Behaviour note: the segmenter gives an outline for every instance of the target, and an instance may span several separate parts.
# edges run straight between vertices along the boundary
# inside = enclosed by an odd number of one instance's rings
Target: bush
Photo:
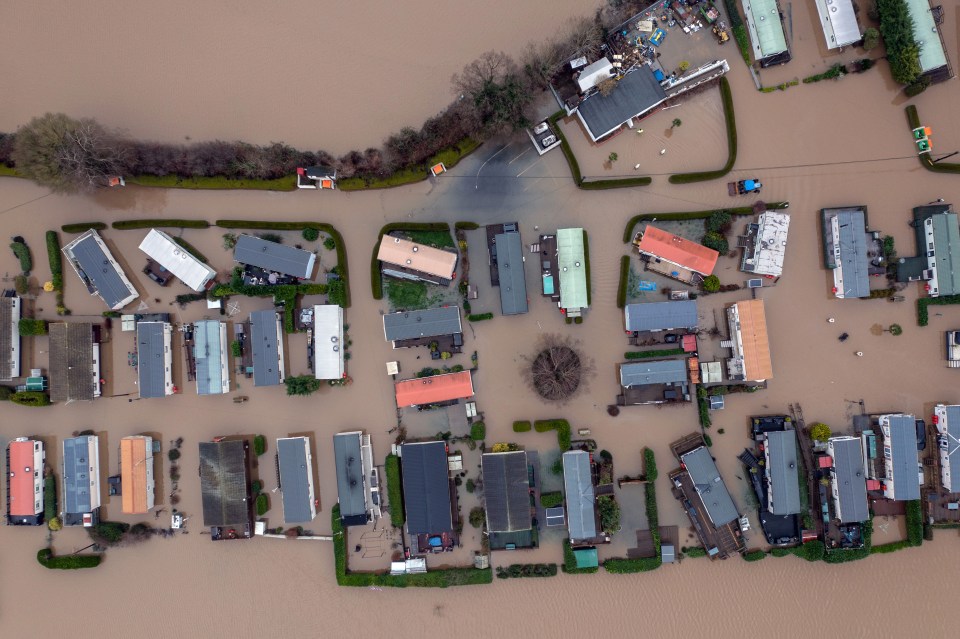
[[[715,250],[721,254],[726,254],[729,250],[729,245],[727,239],[719,233],[711,231],[705,234],[700,243],[711,249]]]
[[[115,229],[120,230],[129,230],[160,227],[187,228],[204,229],[209,228],[210,224],[204,220],[194,220],[178,219],[161,218],[157,219],[144,219],[124,220],[113,222],[111,226]]]
[[[301,233],[302,236],[305,241],[311,242],[318,241],[320,233],[318,229],[312,227],[308,227],[303,229]]]
[[[108,546],[119,544],[130,529],[130,525],[123,522],[102,521],[87,529],[89,536],[97,543]]]
[[[817,422],[810,426],[810,435],[812,439],[822,442],[826,442],[831,436],[832,432],[829,426],[820,422]]]
[[[775,547],[771,549],[770,554],[775,557],[783,557],[795,554],[792,548]]]
[[[908,97],[914,97],[925,91],[931,84],[931,79],[927,76],[920,76],[916,81],[908,85],[904,90],[905,95]]]
[[[471,322],[477,322],[491,319],[494,317],[493,313],[484,313],[482,314],[471,314],[467,316],[467,320]]]
[[[262,492],[263,488],[263,483],[259,480],[254,480],[251,485],[251,491],[254,496],[258,495]]]
[[[479,421],[472,424],[470,430],[470,437],[475,441],[484,441],[486,432],[484,422]]]
[[[702,287],[704,291],[710,293],[718,292],[721,288],[721,284],[718,276],[714,275],[710,275],[703,279]]]
[[[683,553],[686,557],[693,558],[707,557],[707,552],[704,548],[700,547],[691,547],[683,550]]]
[[[682,355],[684,352],[682,348],[673,348],[671,349],[664,349],[645,351],[630,351],[623,353],[626,360],[635,360]]]
[[[71,555],[58,557],[53,555],[51,548],[44,548],[37,552],[37,559],[40,564],[49,569],[56,569],[67,570],[89,568],[99,566],[101,559],[100,555]]]
[[[257,516],[261,516],[261,517],[267,513],[269,509],[269,500],[266,494],[261,493],[255,497],[255,504]]]
[[[261,456],[266,453],[267,447],[267,441],[264,435],[256,435],[253,441],[254,447],[254,451],[257,457]]]
[[[920,546],[923,541],[923,519],[922,506],[920,500],[913,500],[906,503],[906,514],[907,544],[910,546]]]
[[[641,572],[645,572],[657,569],[662,565],[662,557],[657,556],[646,558],[610,558],[604,561],[603,566],[606,571],[615,574],[631,574]]]
[[[685,184],[716,179],[727,175],[732,169],[736,161],[737,153],[737,135],[735,115],[732,95],[727,77],[722,77],[718,80],[724,112],[727,133],[728,149],[728,158],[723,168],[718,170],[671,175],[668,181],[673,184]],[[739,16],[735,8],[731,15],[731,22],[736,14],[739,21]],[[734,25],[734,33],[737,34],[737,27]],[[734,0],[727,0],[728,5]],[[741,23],[740,28],[744,28]]]
[[[402,529],[405,521],[405,519],[402,496],[402,488],[400,464],[400,460],[398,456],[391,454],[385,458],[385,472],[386,478],[391,521],[394,527]]]
[[[19,322],[18,332],[20,336],[39,336],[47,334],[47,322],[44,320],[36,319],[22,318]]]
[[[316,379],[313,375],[301,375],[297,376],[286,377],[284,380],[287,396],[308,396],[320,389],[323,380]]]
[[[9,401],[15,392],[15,388],[7,386],[0,385],[0,401]]]
[[[465,488],[468,493],[474,493],[476,488],[476,484],[472,478],[468,478],[465,483]]]
[[[822,560],[824,558],[825,550],[824,542],[817,540],[809,541],[796,549],[796,554],[801,557],[811,562]]]
[[[480,507],[475,507],[470,510],[468,519],[470,524],[474,527],[480,529],[486,524],[486,517],[485,510]]]
[[[725,234],[729,229],[732,223],[732,216],[727,210],[720,210],[712,213],[707,220],[705,224],[707,231]]]
[[[168,454],[168,460],[172,462],[176,461],[181,458],[181,453],[178,449],[174,448],[169,450],[167,456]]]
[[[750,562],[758,561],[763,559],[766,557],[766,553],[762,550],[755,550],[743,554],[743,559]]]
[[[17,294],[22,296],[28,294],[30,288],[29,284],[29,280],[26,276],[22,274],[17,274],[14,279],[14,287]]]
[[[541,506],[544,508],[551,508],[561,506],[563,503],[564,498],[562,492],[558,491],[551,491],[553,492],[541,493],[540,498]]]
[[[841,77],[847,73],[846,65],[837,63],[832,66],[826,72],[810,76],[803,79],[803,83],[813,83],[828,79],[836,79]]]
[[[456,222],[454,226],[455,230],[476,230],[480,228],[479,224],[471,221],[459,221],[461,222]]]
[[[599,513],[601,526],[602,530],[611,535],[619,532],[621,525],[621,510],[619,505],[612,496],[601,496],[596,499],[597,506]]]
[[[49,395],[45,392],[35,391],[19,391],[12,394],[9,400],[14,403],[25,406],[33,406],[40,407],[50,405]]]
[[[553,563],[548,564],[512,564],[506,568],[502,567],[497,567],[496,572],[497,577],[503,579],[509,578],[546,577],[555,576],[557,573],[557,565]]]
[[[233,340],[230,345],[231,353],[236,358],[242,357],[242,353],[243,349],[242,344],[239,340]]]
[[[869,51],[877,47],[879,43],[879,37],[880,35],[878,30],[872,27],[869,27],[863,33],[863,39],[862,46],[865,51]]]
[[[66,233],[80,234],[85,232],[88,230],[93,229],[98,231],[107,229],[108,227],[104,222],[85,222],[84,223],[66,224],[61,226],[61,230]]]
[[[530,421],[515,421],[513,424],[513,431],[519,433],[524,432],[528,432],[532,429],[532,425]]]
[[[907,85],[913,83],[920,75],[922,71],[919,58],[919,47],[914,37],[914,23],[905,0],[876,0],[876,6],[880,19],[880,34],[882,35],[893,79],[900,84]]]
[[[569,450],[571,443],[571,431],[569,423],[563,419],[554,419],[550,420],[538,420],[533,424],[536,432],[545,432],[556,429],[558,442],[561,452]]]
[[[10,244],[10,247],[20,263],[21,271],[28,276],[32,269],[32,257],[28,246],[23,241],[15,241]]]

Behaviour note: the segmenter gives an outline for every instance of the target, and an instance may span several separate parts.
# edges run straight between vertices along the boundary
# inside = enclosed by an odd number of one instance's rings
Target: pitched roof
[[[779,431],[770,431],[766,433],[766,452],[768,460],[767,471],[768,479],[770,483],[769,492],[773,507],[771,511],[774,515],[787,515],[799,513],[801,509],[800,498],[796,434],[793,429]]]
[[[258,267],[268,271],[273,271],[304,279],[309,279],[313,273],[316,256],[311,252],[241,233],[238,237],[234,250],[234,260],[239,263]]]
[[[864,521],[869,518],[861,444],[859,438],[847,437],[829,439],[833,460],[834,486],[840,506],[840,517],[841,523],[854,523]]]
[[[99,441],[97,436],[80,436],[63,440],[63,475],[62,480],[64,499],[62,507],[65,514],[78,514],[90,512],[100,506],[99,457]]]
[[[945,489],[954,493],[960,493],[960,405],[937,405],[935,409],[935,414],[938,418],[937,427],[939,433],[938,444],[940,451],[942,474],[942,479]]]
[[[337,305],[315,305],[313,319],[314,341],[314,378],[324,380],[341,379],[344,375],[344,347],[343,324],[343,309]]]
[[[738,512],[709,451],[705,446],[701,446],[680,457],[707,511],[708,516],[715,527],[719,527],[738,519]]]
[[[437,534],[453,531],[453,525],[449,475],[445,441],[434,441],[419,443],[408,443],[401,446],[402,479],[404,503],[409,534]]]
[[[336,467],[338,496],[341,518],[345,525],[356,525],[365,523],[368,519],[367,515],[366,494],[362,463],[361,432],[339,433],[334,436],[334,451]]]
[[[558,229],[556,236],[560,291],[560,306],[565,309],[577,309],[586,308],[590,305],[587,292],[589,286],[585,254],[586,235],[582,228]]]
[[[824,224],[826,259],[828,268],[840,268],[840,280],[843,290],[837,292],[845,298],[854,298],[869,297],[870,287],[868,270],[870,258],[868,254],[865,216],[863,208],[845,208],[843,209],[824,209],[822,213]],[[832,234],[836,225],[836,237]]]
[[[4,294],[0,299],[0,353],[4,353],[0,360],[0,380],[9,381],[20,376],[20,355],[21,337],[19,333],[19,323],[21,316],[21,301],[19,297]]]
[[[815,0],[828,50],[846,46],[860,41],[862,37],[853,6],[852,0]]]
[[[527,458],[525,450],[512,452],[483,454],[481,458],[487,526],[489,532],[514,532],[532,529],[532,522]]]
[[[758,60],[778,54],[788,50],[776,0],[740,0],[747,18],[748,27],[753,45],[755,56]]]
[[[577,110],[580,118],[592,139],[596,141],[612,133],[630,119],[646,112],[664,101],[666,97],[664,90],[656,79],[650,67],[645,65],[627,73],[616,84],[612,91],[607,95],[597,92],[584,99],[579,105]]]
[[[377,259],[388,264],[392,264],[452,281],[458,257],[457,253],[419,244],[399,237],[384,235],[380,242]]]
[[[645,360],[620,364],[620,382],[622,387],[631,387],[658,384],[670,384],[685,383],[687,379],[687,361],[683,358],[673,360]]]
[[[249,478],[246,460],[245,442],[237,440],[216,442],[203,442],[199,443],[200,465],[200,476],[204,525],[208,527],[222,527],[234,525],[249,525],[252,518],[251,504],[248,499]]]
[[[144,436],[128,436],[120,439],[120,462],[122,493],[122,512],[126,514],[140,514],[148,512],[154,505],[153,464],[152,438]]]
[[[171,368],[172,357],[171,350],[171,327],[167,322],[153,321],[139,321],[137,325],[137,359],[138,385],[140,397],[147,398],[160,398],[172,393]]]
[[[562,454],[565,495],[567,507],[567,521],[570,540],[590,539],[597,536],[595,509],[595,498],[592,480],[589,452],[584,451],[567,451]]]
[[[624,310],[626,331],[656,331],[680,329],[696,329],[698,325],[697,304],[692,300],[684,300],[680,301],[670,301],[628,304]]]
[[[114,310],[118,310],[135,299],[137,292],[97,232],[91,228],[61,249],[75,268],[79,268],[108,307]]]
[[[282,496],[284,519],[285,523],[303,523],[311,521],[315,516],[312,458],[309,452],[309,437],[304,437],[277,438],[277,463]]]
[[[422,378],[418,378],[400,381],[395,384],[397,406],[401,408],[410,406],[431,404],[445,401],[468,398],[474,395],[473,383],[470,371],[462,371],[455,373],[451,373]]]
[[[920,46],[919,59],[921,70],[925,73],[947,65],[947,58],[937,30],[937,26],[931,9],[929,0],[906,0],[907,8],[912,19],[914,38]]]
[[[7,473],[8,515],[12,517],[33,517],[43,512],[43,483],[41,478],[39,483],[41,494],[36,494],[37,478],[34,473],[39,472],[42,478],[43,442],[36,440],[25,439],[20,441],[11,441],[7,448]],[[39,450],[35,447],[39,444]]]
[[[742,341],[742,354],[744,362],[745,380],[765,380],[773,377],[772,364],[763,299],[742,301],[737,303],[740,327],[740,334]]]
[[[272,310],[255,311],[250,313],[251,340],[254,380],[254,386],[268,386],[281,384],[283,379],[282,374],[280,356],[281,347],[278,336],[279,319],[276,311]]]
[[[51,401],[58,402],[92,400],[94,396],[94,386],[99,381],[95,378],[93,364],[93,328],[91,323],[81,322],[54,322],[49,324],[49,380]]]
[[[497,249],[497,264],[501,309],[502,315],[509,315],[520,314],[528,312],[528,303],[526,290],[523,255],[523,249],[519,232],[508,232],[495,235],[494,239]]]
[[[935,258],[937,277],[937,286],[939,295],[952,295],[960,292],[960,225],[957,214],[951,211],[943,211],[926,216],[932,221],[933,239],[936,254]],[[918,234],[922,232],[922,227],[918,227]]]
[[[703,275],[708,275],[712,273],[719,256],[718,252],[687,239],[675,235],[647,224],[637,248],[640,252],[649,254]]]
[[[218,320],[202,320],[194,323],[194,353],[197,389],[198,395],[207,395],[222,394],[228,392],[230,387],[226,331],[226,324]]]
[[[439,308],[390,313],[383,316],[384,335],[387,341],[396,341],[456,334],[462,332],[459,306],[448,306]]]
[[[920,498],[920,484],[919,480],[917,440],[915,420],[912,415],[888,415],[889,437],[885,436],[884,446],[890,448],[891,459],[893,470],[893,482],[895,499],[899,501],[915,500]]]
[[[156,229],[151,229],[139,246],[140,250],[173,274],[189,287],[198,292],[203,290],[206,284],[216,276],[216,271],[205,264],[178,244],[167,234]]]

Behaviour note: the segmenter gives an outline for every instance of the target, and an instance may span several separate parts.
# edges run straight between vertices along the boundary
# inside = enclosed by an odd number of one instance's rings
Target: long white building
[[[156,229],[151,229],[138,248],[152,259],[170,272],[193,290],[198,292],[204,290],[206,286],[216,275],[215,270],[202,262],[178,244],[167,234]]]

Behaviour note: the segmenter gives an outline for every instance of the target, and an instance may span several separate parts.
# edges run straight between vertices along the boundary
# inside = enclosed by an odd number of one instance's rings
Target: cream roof
[[[377,259],[395,265],[452,280],[458,257],[456,253],[442,250],[412,242],[401,238],[385,235],[381,239]]]

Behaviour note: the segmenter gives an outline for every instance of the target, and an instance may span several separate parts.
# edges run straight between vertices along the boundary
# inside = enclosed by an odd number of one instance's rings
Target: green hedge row
[[[383,236],[393,231],[445,231],[450,232],[449,224],[445,223],[390,223],[382,227],[378,235],[376,243],[373,248],[371,263],[371,283],[373,296],[375,300],[381,300],[383,296],[382,274],[378,257],[379,247]]]
[[[79,234],[91,229],[97,230],[98,231],[107,229],[108,227],[104,222],[85,222],[84,223],[66,224],[61,226],[61,230],[66,233],[70,233]]]
[[[737,207],[699,211],[656,213],[645,213],[634,216],[626,223],[623,239],[624,243],[630,243],[633,238],[633,229],[642,222],[655,220],[664,221],[674,221],[696,219],[707,219],[716,212],[723,212],[733,216],[749,216],[755,214],[752,206]],[[776,210],[788,208],[789,202],[772,202],[766,204],[768,210]]]
[[[627,295],[627,289],[630,271],[630,256],[626,255],[621,257],[620,274],[617,296],[617,308],[624,309],[626,305]]]
[[[592,295],[591,268],[589,246],[589,240],[587,231],[583,229],[583,239],[584,259],[586,286],[587,307],[591,306]],[[577,318],[577,323],[582,323],[582,316]]]
[[[168,219],[138,219],[134,220],[125,220],[113,222],[111,226],[115,229],[125,230],[151,228],[160,227],[188,228],[204,229],[209,228],[210,224],[204,220]]]
[[[724,111],[724,115],[726,126],[728,146],[728,160],[722,169],[711,171],[678,174],[670,176],[669,182],[673,184],[685,184],[716,179],[727,175],[733,168],[737,157],[738,145],[736,123],[732,94],[727,77],[720,77],[719,85]]]
[[[572,179],[577,187],[584,190],[602,190],[649,185],[652,181],[652,177],[634,177],[619,179],[607,179],[586,181],[581,173],[578,161],[575,156],[570,145],[558,124],[559,120],[566,116],[565,111],[559,110],[547,119],[560,141],[561,149],[570,170]]]
[[[391,521],[394,527],[402,529],[405,521],[402,494],[402,486],[400,472],[400,460],[398,456],[391,454],[386,457],[385,462],[385,472],[386,478]]]
[[[44,478],[44,518],[48,522],[58,516],[57,504],[56,481],[52,472]]]
[[[33,406],[40,407],[50,405],[50,400],[49,396],[46,392],[36,391],[19,391],[10,396],[10,401],[16,404],[26,406]]]
[[[683,553],[686,557],[693,558],[707,557],[707,551],[703,548],[698,546],[694,547],[686,548]]]
[[[202,263],[208,264],[209,260],[195,247],[187,241],[181,237],[172,237],[171,239],[178,245]]]
[[[647,558],[615,558],[607,559],[603,564],[606,571],[616,574],[626,574],[651,571],[660,567],[662,563],[662,546],[659,529],[659,517],[655,484],[658,474],[654,452],[649,447],[644,447],[643,453],[646,481],[644,485],[645,497],[645,508],[648,527],[653,539],[655,556]]]
[[[918,154],[919,162],[929,171],[941,173],[960,173],[960,163],[947,163],[933,162],[928,152],[923,154]],[[915,105],[908,105],[905,109],[906,114],[911,130],[921,126],[921,122]]]
[[[917,300],[918,326],[927,326],[929,321],[929,315],[928,306],[933,305],[953,305],[960,304],[960,295],[948,295],[946,296],[921,298]]]
[[[97,567],[101,561],[100,555],[78,555],[54,556],[51,548],[44,548],[37,552],[37,559],[40,564],[49,569],[56,569],[67,570],[89,568]]]
[[[681,348],[674,348],[670,349],[664,349],[648,351],[637,351],[625,352],[624,356],[627,360],[650,359],[648,358],[664,357],[678,355],[682,355],[685,351]]]
[[[54,291],[58,293],[58,306],[62,306],[63,279],[62,268],[62,256],[59,238],[57,232],[52,230],[46,232],[45,236],[49,262],[52,275],[52,282]]]
[[[338,180],[337,187],[343,191],[354,191],[358,190],[391,188],[426,180],[429,176],[429,168],[442,161],[447,169],[451,169],[480,146],[482,143],[468,136],[454,145],[441,150],[425,163],[406,167],[386,177],[352,177]]]
[[[455,223],[455,230],[476,230],[480,228],[480,225],[474,222],[470,221],[460,221]]]
[[[766,557],[766,553],[762,550],[757,549],[743,554],[743,559],[750,562],[758,561],[763,559]]]
[[[518,433],[523,432],[528,432],[532,429],[532,425],[530,421],[515,421],[513,424],[513,431]]]
[[[27,276],[32,270],[32,256],[29,247],[23,242],[16,241],[10,244],[11,249],[19,261],[21,270]]]
[[[293,191],[297,189],[296,176],[292,175],[274,179],[234,179],[222,176],[198,177],[183,177],[175,175],[156,176],[152,175],[138,175],[125,178],[128,184],[146,187],[173,188],[197,190],[254,190]]]
[[[567,420],[563,419],[552,419],[550,420],[538,420],[534,422],[534,427],[536,431],[541,433],[556,430],[557,434],[558,444],[562,452],[569,450],[571,445],[571,429]]]
[[[501,579],[514,578],[535,578],[556,576],[558,571],[556,563],[542,564],[512,564],[507,567],[497,567],[496,572],[496,576]]]
[[[494,316],[494,314],[489,312],[488,313],[478,314],[471,314],[467,315],[467,320],[471,322],[477,322],[492,319]]]

